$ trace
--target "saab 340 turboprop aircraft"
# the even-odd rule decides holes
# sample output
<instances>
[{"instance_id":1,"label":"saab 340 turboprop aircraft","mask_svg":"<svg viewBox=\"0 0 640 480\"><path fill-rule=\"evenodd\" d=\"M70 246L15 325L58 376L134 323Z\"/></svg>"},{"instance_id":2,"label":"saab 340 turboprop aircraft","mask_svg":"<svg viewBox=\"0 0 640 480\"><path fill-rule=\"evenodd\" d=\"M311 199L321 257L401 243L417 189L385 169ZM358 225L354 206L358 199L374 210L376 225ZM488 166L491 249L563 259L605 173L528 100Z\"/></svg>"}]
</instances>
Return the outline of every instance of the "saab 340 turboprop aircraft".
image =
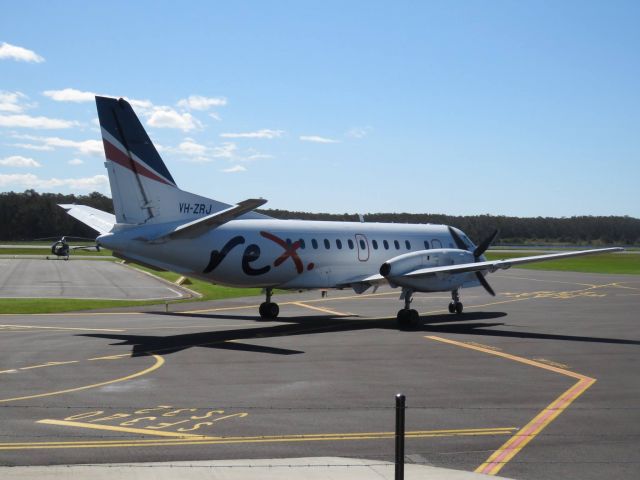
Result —
<instances>
[{"instance_id":1,"label":"saab 340 turboprop aircraft","mask_svg":"<svg viewBox=\"0 0 640 480\"><path fill-rule=\"evenodd\" d=\"M61 205L72 216L99 232L97 245L111 249L116 256L138 263L219 284L237 287L260 287L266 290L266 301L259 306L261 318L276 319L280 309L271 299L273 289L308 289L351 288L358 294L384 283L403 290L400 296L405 305L396 315L400 326L416 326L419 322L418 312L410 308L413 292L451 292L450 312L461 314L463 309L459 293L461 288L481 285L490 295L496 295L484 277L488 273L525 263L622 250L611 248L534 256L507 260L487 261L483 255L498 232L475 246L463 232L451 226L424 224L401 224L280 220L255 212L266 200L250 199L231 205L180 190L129 103L122 99L96 97L97 106L115 215L82 205Z\"/></svg>"}]
</instances>

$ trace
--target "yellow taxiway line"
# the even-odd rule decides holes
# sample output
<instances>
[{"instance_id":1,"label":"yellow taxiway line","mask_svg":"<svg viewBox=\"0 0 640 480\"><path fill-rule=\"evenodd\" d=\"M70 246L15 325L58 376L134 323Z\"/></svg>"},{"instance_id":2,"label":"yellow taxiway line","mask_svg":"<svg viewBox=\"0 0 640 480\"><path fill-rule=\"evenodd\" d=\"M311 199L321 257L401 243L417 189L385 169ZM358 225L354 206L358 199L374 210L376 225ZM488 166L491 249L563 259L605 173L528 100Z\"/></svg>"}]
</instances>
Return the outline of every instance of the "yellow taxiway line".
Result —
<instances>
[{"instance_id":1,"label":"yellow taxiway line","mask_svg":"<svg viewBox=\"0 0 640 480\"><path fill-rule=\"evenodd\" d=\"M185 434L175 433L173 439L151 440L119 440L40 442L0 443L0 451L9 450L52 449L79 448L138 447L227 444L270 443L325 441L373 440L384 439L391 439L395 437L395 432L366 432L362 433L337 433L264 436L232 437L213 437L183 438ZM445 430L410 431L406 432L407 438L449 437L462 436L503 435L513 434L517 427L497 427L491 428Z\"/></svg>"},{"instance_id":2,"label":"yellow taxiway line","mask_svg":"<svg viewBox=\"0 0 640 480\"><path fill-rule=\"evenodd\" d=\"M162 366L165 362L163 357L159 355L153 354L155 362L152 366L143 370L127 376L89 385L50 392L25 396L2 399L0 399L0 403L6 403L14 401L24 400L45 397L80 391L126 381L145 375L156 370Z\"/></svg>"},{"instance_id":3,"label":"yellow taxiway line","mask_svg":"<svg viewBox=\"0 0 640 480\"><path fill-rule=\"evenodd\" d=\"M349 313L337 312L337 311L311 305L309 305L303 302L291 302L290 305L294 305L318 311L332 315L341 316L351 316L354 314Z\"/></svg>"},{"instance_id":4,"label":"yellow taxiway line","mask_svg":"<svg viewBox=\"0 0 640 480\"><path fill-rule=\"evenodd\" d=\"M557 373L577 379L576 383L560 395L498 449L482 464L474 472L492 475L496 474L530 442L574 401L592 385L596 382L596 379L553 365L498 351L492 348L457 341L435 336L426 336L425 338L461 347L486 353L506 359Z\"/></svg>"}]
</instances>

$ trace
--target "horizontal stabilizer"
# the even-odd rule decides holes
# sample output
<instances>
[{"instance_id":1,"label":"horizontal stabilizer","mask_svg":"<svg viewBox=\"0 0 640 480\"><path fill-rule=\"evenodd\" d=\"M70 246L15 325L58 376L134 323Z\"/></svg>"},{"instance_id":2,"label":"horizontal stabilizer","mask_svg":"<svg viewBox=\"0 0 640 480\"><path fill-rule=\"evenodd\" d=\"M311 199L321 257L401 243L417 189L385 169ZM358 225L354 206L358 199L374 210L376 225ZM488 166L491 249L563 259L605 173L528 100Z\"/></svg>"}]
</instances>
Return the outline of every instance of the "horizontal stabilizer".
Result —
<instances>
[{"instance_id":1,"label":"horizontal stabilizer","mask_svg":"<svg viewBox=\"0 0 640 480\"><path fill-rule=\"evenodd\" d=\"M242 215L259 207L268 201L264 199L249 199L240 202L236 205L212 214L184 224L180 225L170 232L162 234L149 240L153 242L164 241L171 239L176 239L195 238L219 226L237 218Z\"/></svg>"},{"instance_id":2,"label":"horizontal stabilizer","mask_svg":"<svg viewBox=\"0 0 640 480\"><path fill-rule=\"evenodd\" d=\"M116 218L115 215L88 206L71 204L59 204L60 207L66 210L69 215L77 219L87 225L101 234L105 234L110 232L116 222Z\"/></svg>"}]
</instances>

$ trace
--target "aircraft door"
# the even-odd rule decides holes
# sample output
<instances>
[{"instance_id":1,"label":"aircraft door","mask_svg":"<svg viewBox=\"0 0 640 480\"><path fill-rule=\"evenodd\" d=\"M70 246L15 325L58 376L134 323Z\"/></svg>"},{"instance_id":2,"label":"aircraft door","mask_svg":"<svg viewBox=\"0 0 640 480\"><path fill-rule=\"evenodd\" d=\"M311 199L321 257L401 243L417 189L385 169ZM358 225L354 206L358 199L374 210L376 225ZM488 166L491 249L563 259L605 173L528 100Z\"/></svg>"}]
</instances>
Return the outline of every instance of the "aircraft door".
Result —
<instances>
[{"instance_id":1,"label":"aircraft door","mask_svg":"<svg viewBox=\"0 0 640 480\"><path fill-rule=\"evenodd\" d=\"M369 260L369 246L368 241L365 235L361 234L356 234L355 237L358 254L358 260L363 262Z\"/></svg>"}]
</instances>

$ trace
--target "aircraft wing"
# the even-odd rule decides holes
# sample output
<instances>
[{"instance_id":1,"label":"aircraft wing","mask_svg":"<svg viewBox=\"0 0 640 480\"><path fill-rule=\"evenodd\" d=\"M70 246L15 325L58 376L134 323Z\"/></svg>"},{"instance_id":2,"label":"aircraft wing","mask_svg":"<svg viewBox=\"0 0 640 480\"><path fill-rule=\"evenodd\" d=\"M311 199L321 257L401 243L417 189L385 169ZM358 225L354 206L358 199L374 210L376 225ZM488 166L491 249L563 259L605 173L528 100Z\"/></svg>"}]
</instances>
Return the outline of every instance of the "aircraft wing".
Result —
<instances>
[{"instance_id":1,"label":"aircraft wing","mask_svg":"<svg viewBox=\"0 0 640 480\"><path fill-rule=\"evenodd\" d=\"M178 226L173 230L167 233L164 233L154 238L148 240L152 242L183 238L194 238L199 236L208 231L213 229L259 207L268 201L264 199L249 199L240 202L236 205L204 217L195 220Z\"/></svg>"},{"instance_id":2,"label":"aircraft wing","mask_svg":"<svg viewBox=\"0 0 640 480\"><path fill-rule=\"evenodd\" d=\"M116 221L115 215L84 205L66 204L59 204L60 207L66 210L69 215L77 219L87 225L101 234L105 234L111 231Z\"/></svg>"},{"instance_id":3,"label":"aircraft wing","mask_svg":"<svg viewBox=\"0 0 640 480\"><path fill-rule=\"evenodd\" d=\"M483 271L494 272L501 269L507 269L515 265L573 257L611 252L623 251L623 248L616 247L612 248L594 249L532 256L490 261L432 267L423 268L408 272L401 276L416 277L427 276L439 273L447 273L452 274L479 271Z\"/></svg>"}]
</instances>

